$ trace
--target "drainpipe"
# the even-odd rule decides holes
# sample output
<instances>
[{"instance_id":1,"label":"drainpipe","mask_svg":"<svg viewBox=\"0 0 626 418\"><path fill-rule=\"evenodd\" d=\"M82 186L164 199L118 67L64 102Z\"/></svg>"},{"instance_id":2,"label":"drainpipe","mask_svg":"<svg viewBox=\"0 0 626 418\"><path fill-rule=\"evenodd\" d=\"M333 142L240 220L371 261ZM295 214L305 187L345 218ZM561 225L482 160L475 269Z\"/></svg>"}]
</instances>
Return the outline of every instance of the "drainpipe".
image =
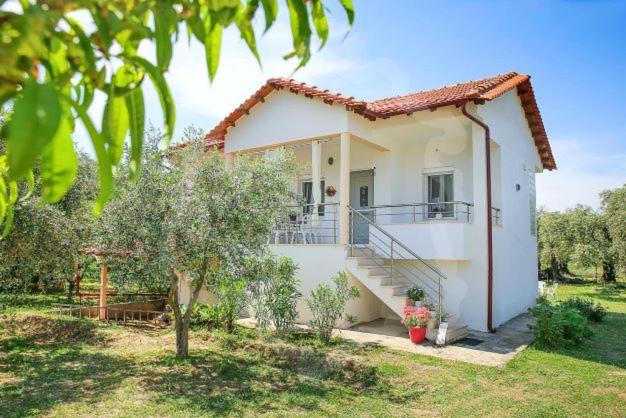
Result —
<instances>
[{"instance_id":1,"label":"drainpipe","mask_svg":"<svg viewBox=\"0 0 626 418\"><path fill-rule=\"evenodd\" d=\"M487 327L489 332L494 333L495 329L493 326L493 244L492 231L493 227L492 222L492 202L491 179L490 131L489 126L474 116L467 112L466 107L467 101L460 106L463 115L481 127L485 132L486 188L487 224L487 256L488 260L487 281Z\"/></svg>"}]
</instances>

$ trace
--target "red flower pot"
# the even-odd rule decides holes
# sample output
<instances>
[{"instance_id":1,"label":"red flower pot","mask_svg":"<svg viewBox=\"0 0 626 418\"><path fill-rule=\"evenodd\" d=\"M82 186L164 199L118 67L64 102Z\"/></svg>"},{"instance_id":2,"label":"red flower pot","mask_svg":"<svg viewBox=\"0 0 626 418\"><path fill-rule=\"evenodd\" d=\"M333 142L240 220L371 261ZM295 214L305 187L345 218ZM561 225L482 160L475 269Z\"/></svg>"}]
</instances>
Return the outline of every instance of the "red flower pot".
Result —
<instances>
[{"instance_id":1,"label":"red flower pot","mask_svg":"<svg viewBox=\"0 0 626 418\"><path fill-rule=\"evenodd\" d=\"M409 335L412 343L417 344L419 344L423 342L425 338L427 328L423 327L413 327L409 328Z\"/></svg>"}]
</instances>

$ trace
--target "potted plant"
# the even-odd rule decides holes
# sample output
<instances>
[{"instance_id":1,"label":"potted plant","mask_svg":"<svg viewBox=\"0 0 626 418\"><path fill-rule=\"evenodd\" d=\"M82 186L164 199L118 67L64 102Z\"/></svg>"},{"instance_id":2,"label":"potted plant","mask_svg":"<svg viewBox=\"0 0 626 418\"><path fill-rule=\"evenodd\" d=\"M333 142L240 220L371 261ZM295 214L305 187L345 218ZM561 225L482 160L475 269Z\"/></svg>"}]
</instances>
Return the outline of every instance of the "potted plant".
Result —
<instances>
[{"instance_id":1,"label":"potted plant","mask_svg":"<svg viewBox=\"0 0 626 418\"><path fill-rule=\"evenodd\" d=\"M423 289L421 287L417 286L412 286L406 290L406 294L407 298L411 301L410 305L415 305L413 306L421 307L423 303L422 303L425 297L425 293Z\"/></svg>"},{"instance_id":2,"label":"potted plant","mask_svg":"<svg viewBox=\"0 0 626 418\"><path fill-rule=\"evenodd\" d=\"M424 341L426 333L426 327L431 316L431 312L425 307L406 306L403 313L402 324L408 328L411 342L418 345Z\"/></svg>"},{"instance_id":3,"label":"potted plant","mask_svg":"<svg viewBox=\"0 0 626 418\"><path fill-rule=\"evenodd\" d=\"M291 211L289 214L289 219L292 223L297 221L297 217L298 215L296 211Z\"/></svg>"}]
</instances>

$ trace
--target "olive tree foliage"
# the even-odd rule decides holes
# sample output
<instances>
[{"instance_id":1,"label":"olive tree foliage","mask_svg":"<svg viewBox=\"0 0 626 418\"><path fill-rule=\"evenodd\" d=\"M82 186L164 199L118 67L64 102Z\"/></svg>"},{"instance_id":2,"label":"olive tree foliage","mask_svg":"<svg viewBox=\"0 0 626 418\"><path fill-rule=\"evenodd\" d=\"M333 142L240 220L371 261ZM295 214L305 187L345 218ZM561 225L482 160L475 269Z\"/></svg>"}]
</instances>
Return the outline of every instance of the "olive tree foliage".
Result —
<instances>
[{"instance_id":1,"label":"olive tree foliage","mask_svg":"<svg viewBox=\"0 0 626 418\"><path fill-rule=\"evenodd\" d=\"M561 278L563 274L567 272L569 262L573 254L575 239L572 229L570 227L569 217L565 214L558 212L550 212L541 210L538 215L538 247L540 264L549 279L554 280Z\"/></svg>"},{"instance_id":2,"label":"olive tree foliage","mask_svg":"<svg viewBox=\"0 0 626 418\"><path fill-rule=\"evenodd\" d=\"M612 238L612 248L617 261L618 266L621 271L626 273L626 184L621 187L616 189L603 191L601 194L601 207L605 217L608 232Z\"/></svg>"},{"instance_id":3,"label":"olive tree foliage","mask_svg":"<svg viewBox=\"0 0 626 418\"><path fill-rule=\"evenodd\" d=\"M616 280L616 268L624 269L626 257L626 250L623 243L626 236L624 225L626 221L626 213L624 199L626 186L619 189L605 191L601 194L602 202L601 208L597 211L587 206L580 205L562 212L554 212L540 211L538 219L538 244L540 264L543 270L542 274L551 280L558 280L568 273L568 264L573 262L582 267L601 268L602 272L601 280L611 282Z\"/></svg>"},{"instance_id":4,"label":"olive tree foliage","mask_svg":"<svg viewBox=\"0 0 626 418\"><path fill-rule=\"evenodd\" d=\"M278 153L268 160L239 158L234 169L228 166L217 151L205 152L204 147L192 144L172 155L168 163L155 155L154 159L144 158L144 168L137 182L119 182L122 186L102 215L101 238L104 245L112 250L132 252L127 263L119 262L120 270L125 264L127 273L122 275L129 280L140 282L149 277L169 286L169 303L175 316L177 355L185 358L188 354L188 331L193 309L203 287L219 291L230 278L240 278L247 258L261 255L266 249L266 241L273 228L276 217L282 214L292 197L290 192L295 165L292 157L284 153ZM181 282L190 287L190 296L183 306L179 304L179 286ZM141 274L137 274L135 264L146 270Z\"/></svg>"},{"instance_id":5,"label":"olive tree foliage","mask_svg":"<svg viewBox=\"0 0 626 418\"><path fill-rule=\"evenodd\" d=\"M169 141L175 126L175 104L165 77L173 55L173 46L182 36L199 41L204 46L208 77L213 81L219 64L223 29L234 26L252 54L260 61L256 43L257 25L253 24L255 17L263 11L265 32L275 23L278 13L278 0L156 0L32 1L22 0L0 11L0 109L6 104L11 105L14 113L7 127L7 149L0 157L0 224L6 223L10 229L13 207L18 198L17 180L26 179L30 188L34 187L33 170L37 167L41 171L42 199L47 202L58 202L69 189L76 175L78 162L71 137L78 119L90 136L98 164L99 192L93 210L98 215L114 191L114 168L121 164L124 145L129 137L131 162L126 167L136 179L141 167L145 120L144 81L149 78L158 93L164 117L164 144ZM297 59L297 68L306 64L311 56L312 42L316 37L323 48L329 34L329 26L325 10L326 0L285 0L290 23L294 49L284 57ZM107 97L99 125L90 118L95 92ZM338 0L352 26L354 15L352 0ZM155 58L142 56L143 45L155 45Z\"/></svg>"},{"instance_id":6,"label":"olive tree foliage","mask_svg":"<svg viewBox=\"0 0 626 418\"><path fill-rule=\"evenodd\" d=\"M572 261L583 267L592 267L597 271L597 267L602 267L602 281L615 281L615 271L616 255L612 236L609 231L607 223L608 217L606 214L594 211L592 208L582 205L578 205L573 209L566 211L565 215L568 219L574 238L574 246L572 254Z\"/></svg>"},{"instance_id":7,"label":"olive tree foliage","mask_svg":"<svg viewBox=\"0 0 626 418\"><path fill-rule=\"evenodd\" d=\"M72 294L74 282L73 278L78 260L77 250L90 244L94 220L84 209L92 204L97 192L97 179L95 173L95 162L84 154L80 154L78 171L76 180L61 201L53 205L42 205L39 198L41 187L40 177L37 170L34 174L34 191L28 198L16 202L13 212L13 227L15 232L0 240L0 291L9 292L30 292L60 290L67 285L68 295Z\"/></svg>"}]
</instances>

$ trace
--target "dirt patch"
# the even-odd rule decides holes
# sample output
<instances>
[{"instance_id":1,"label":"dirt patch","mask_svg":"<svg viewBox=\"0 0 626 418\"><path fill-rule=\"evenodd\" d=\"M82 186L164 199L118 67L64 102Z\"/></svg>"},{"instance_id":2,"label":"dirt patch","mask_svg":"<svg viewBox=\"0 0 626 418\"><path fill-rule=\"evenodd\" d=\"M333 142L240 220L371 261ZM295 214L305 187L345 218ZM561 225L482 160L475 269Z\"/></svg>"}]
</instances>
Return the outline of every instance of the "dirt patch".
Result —
<instances>
[{"instance_id":1,"label":"dirt patch","mask_svg":"<svg viewBox=\"0 0 626 418\"><path fill-rule=\"evenodd\" d=\"M89 322L70 319L64 319L52 318L42 315L24 314L26 315L15 314L10 315L0 315L0 336L7 338L19 338L26 341L30 344L36 346L43 346L87 343L101 345L106 345L107 339L103 334L99 333L97 325Z\"/></svg>"},{"instance_id":2,"label":"dirt patch","mask_svg":"<svg viewBox=\"0 0 626 418\"><path fill-rule=\"evenodd\" d=\"M248 352L254 351L262 358L269 358L284 365L300 374L314 376L358 385L364 387L370 387L376 385L380 379L378 368L366 364L356 357L341 353L326 353L307 346L293 346L278 344L269 344L262 342L248 342L241 349Z\"/></svg>"}]
</instances>

